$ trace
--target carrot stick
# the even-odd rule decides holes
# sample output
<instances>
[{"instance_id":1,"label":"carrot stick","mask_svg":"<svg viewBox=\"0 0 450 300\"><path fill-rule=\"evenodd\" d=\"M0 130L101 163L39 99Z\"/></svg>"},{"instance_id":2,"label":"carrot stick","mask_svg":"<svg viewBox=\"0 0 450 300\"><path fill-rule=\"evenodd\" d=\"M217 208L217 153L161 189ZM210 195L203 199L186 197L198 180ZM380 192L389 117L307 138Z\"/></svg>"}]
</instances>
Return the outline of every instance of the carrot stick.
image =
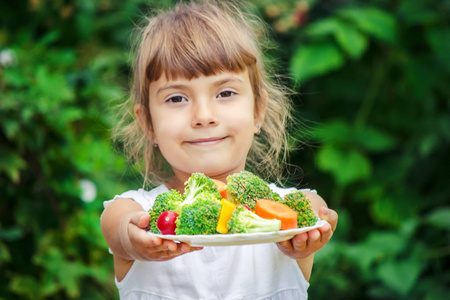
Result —
<instances>
[{"instance_id":1,"label":"carrot stick","mask_svg":"<svg viewBox=\"0 0 450 300\"><path fill-rule=\"evenodd\" d=\"M221 195L223 199L227 199L227 187L225 183L219 180L215 179L212 180L216 183L216 184Z\"/></svg>"},{"instance_id":2,"label":"carrot stick","mask_svg":"<svg viewBox=\"0 0 450 300\"><path fill-rule=\"evenodd\" d=\"M281 226L280 230L283 230L297 228L297 213L286 205L281 203L270 200L260 199L256 201L255 213L263 218L270 219L277 219L281 221Z\"/></svg>"}]
</instances>

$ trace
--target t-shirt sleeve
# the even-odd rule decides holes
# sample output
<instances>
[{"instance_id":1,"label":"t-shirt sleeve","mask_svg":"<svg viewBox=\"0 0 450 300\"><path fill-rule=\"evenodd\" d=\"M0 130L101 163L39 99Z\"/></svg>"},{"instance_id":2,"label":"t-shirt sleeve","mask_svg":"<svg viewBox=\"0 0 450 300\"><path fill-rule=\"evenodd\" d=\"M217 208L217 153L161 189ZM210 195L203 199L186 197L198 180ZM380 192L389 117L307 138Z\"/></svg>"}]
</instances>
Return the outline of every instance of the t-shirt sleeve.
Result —
<instances>
[{"instance_id":1,"label":"t-shirt sleeve","mask_svg":"<svg viewBox=\"0 0 450 300\"><path fill-rule=\"evenodd\" d=\"M139 190L134 190L125 192L119 195L116 195L113 199L106 201L103 202L104 208L105 208L115 200L119 198L127 198L132 199L138 203L139 204L140 204L144 211L148 211L151 207L153 205L154 199L151 199L146 191L145 191L141 189Z\"/></svg>"}]
</instances>

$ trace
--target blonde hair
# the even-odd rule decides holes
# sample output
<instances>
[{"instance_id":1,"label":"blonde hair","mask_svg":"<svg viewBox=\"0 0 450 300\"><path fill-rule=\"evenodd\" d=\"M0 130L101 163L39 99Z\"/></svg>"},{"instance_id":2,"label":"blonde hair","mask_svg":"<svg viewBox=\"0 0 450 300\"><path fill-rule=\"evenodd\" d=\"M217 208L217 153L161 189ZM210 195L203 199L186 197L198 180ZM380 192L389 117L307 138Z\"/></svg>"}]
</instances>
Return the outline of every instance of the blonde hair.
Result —
<instances>
[{"instance_id":1,"label":"blonde hair","mask_svg":"<svg viewBox=\"0 0 450 300\"><path fill-rule=\"evenodd\" d=\"M151 121L149 107L149 85L163 75L170 79L184 78L188 79L216 74L224 71L233 72L240 72L247 69L255 98L255 109L260 108L263 104L261 98L267 96L266 114L260 134L255 137L247 158L247 168L267 179L280 179L286 162L289 145L286 130L291 117L292 104L287 96L287 90L269 75L268 66L263 63L263 49L267 46L260 43L269 41L265 28L255 15L244 13L237 5L216 1L192 1L188 3L180 3L172 10L162 11L155 16L146 19L147 25L139 31L140 37L137 41L136 56L133 67L133 84L131 96L125 106L126 111L116 127L114 137L123 143L124 149L132 161L137 162L144 160L146 181L153 184L164 183L172 176L171 170L158 148L153 147L151 137L143 132L133 110L135 104L143 105L147 124L151 129Z\"/></svg>"}]
</instances>

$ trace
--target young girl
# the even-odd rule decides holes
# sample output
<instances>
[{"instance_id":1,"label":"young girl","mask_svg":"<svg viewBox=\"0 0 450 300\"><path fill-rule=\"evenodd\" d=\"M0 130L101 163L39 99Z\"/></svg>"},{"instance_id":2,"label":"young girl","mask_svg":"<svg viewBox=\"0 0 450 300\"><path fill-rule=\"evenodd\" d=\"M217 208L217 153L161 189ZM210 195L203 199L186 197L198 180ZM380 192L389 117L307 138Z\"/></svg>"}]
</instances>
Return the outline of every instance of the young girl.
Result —
<instances>
[{"instance_id":1,"label":"young girl","mask_svg":"<svg viewBox=\"0 0 450 300\"><path fill-rule=\"evenodd\" d=\"M251 29L263 30L254 18L229 5L205 1L179 4L171 11L163 12L149 20L139 44L134 70L133 102L131 106L135 117L130 121L127 115L120 124L125 145L131 157L145 160L145 177L160 185L150 191L129 191L106 202L101 222L103 232L114 258L116 281L121 299L306 299L314 253L330 240L337 223L337 214L326 207L325 203L314 191L304 191L320 218L329 221L323 226L283 242L240 246L222 246L201 248L158 238L145 232L149 222L148 212L158 194L174 189L183 191L184 183L193 172L200 172L225 182L228 175L250 168L255 173L277 178L281 171L287 148L285 127L290 115L290 104L281 88L270 80L262 62L261 45L257 43L258 33ZM271 184L272 189L282 196L293 189L283 189Z\"/></svg>"}]
</instances>

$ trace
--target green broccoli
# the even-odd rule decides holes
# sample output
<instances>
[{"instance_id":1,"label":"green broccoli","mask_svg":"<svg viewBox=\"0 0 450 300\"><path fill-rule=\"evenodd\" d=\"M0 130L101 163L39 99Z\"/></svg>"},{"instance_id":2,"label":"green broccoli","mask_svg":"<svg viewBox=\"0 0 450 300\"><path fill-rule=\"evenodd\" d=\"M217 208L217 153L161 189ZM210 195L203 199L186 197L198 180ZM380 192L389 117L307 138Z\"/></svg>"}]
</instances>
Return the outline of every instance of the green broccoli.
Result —
<instances>
[{"instance_id":1,"label":"green broccoli","mask_svg":"<svg viewBox=\"0 0 450 300\"><path fill-rule=\"evenodd\" d=\"M288 206L298 213L297 222L298 228L314 225L318 220L311 206L310 201L306 197L301 191L295 191L285 195L282 203Z\"/></svg>"},{"instance_id":2,"label":"green broccoli","mask_svg":"<svg viewBox=\"0 0 450 300\"><path fill-rule=\"evenodd\" d=\"M238 205L247 205L250 209L255 210L256 200L261 199L275 200L278 195L269 188L268 183L259 177L252 173L247 171L241 171L243 172L232 174L227 177L227 186L228 200Z\"/></svg>"},{"instance_id":3,"label":"green broccoli","mask_svg":"<svg viewBox=\"0 0 450 300\"><path fill-rule=\"evenodd\" d=\"M175 211L179 214L181 213L183 207L186 205L192 204L200 194L207 193L214 195L212 196L219 201L221 200L221 196L216 184L212 179L202 173L193 173L185 183L184 197L185 197L184 201L179 205Z\"/></svg>"},{"instance_id":4,"label":"green broccoli","mask_svg":"<svg viewBox=\"0 0 450 300\"><path fill-rule=\"evenodd\" d=\"M149 210L150 220L149 229L154 233L160 234L161 233L157 226L157 221L161 213L170 210L175 211L182 202L183 202L184 198L178 191L174 190L169 191L158 195L156 198L152 208Z\"/></svg>"},{"instance_id":5,"label":"green broccoli","mask_svg":"<svg viewBox=\"0 0 450 300\"><path fill-rule=\"evenodd\" d=\"M182 206L182 209L176 221L176 226L175 233L178 235L182 234L193 235L206 235L219 233L216 230L222 206L221 202L217 199L217 195L207 191L198 194L195 198Z\"/></svg>"},{"instance_id":6,"label":"green broccoli","mask_svg":"<svg viewBox=\"0 0 450 300\"><path fill-rule=\"evenodd\" d=\"M281 221L276 219L272 220L262 218L257 215L251 211L244 207L240 206L234 210L229 221L228 222L227 226L229 230L229 233L247 233L264 232L279 231L281 227Z\"/></svg>"}]
</instances>

